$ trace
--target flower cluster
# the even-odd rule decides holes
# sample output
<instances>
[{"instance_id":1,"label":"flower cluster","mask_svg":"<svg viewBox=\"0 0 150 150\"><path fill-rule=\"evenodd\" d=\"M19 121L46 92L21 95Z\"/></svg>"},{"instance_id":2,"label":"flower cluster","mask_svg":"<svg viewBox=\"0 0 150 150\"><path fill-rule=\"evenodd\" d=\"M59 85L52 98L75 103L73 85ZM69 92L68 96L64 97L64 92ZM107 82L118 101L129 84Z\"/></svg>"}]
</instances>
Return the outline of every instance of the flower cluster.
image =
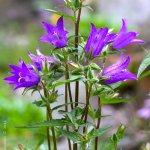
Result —
<instances>
[{"instance_id":1,"label":"flower cluster","mask_svg":"<svg viewBox=\"0 0 150 150\"><path fill-rule=\"evenodd\" d=\"M101 52L105 46L110 44L112 45L114 49L120 50L120 49L124 48L130 44L139 43L137 44L143 43L143 40L138 39L134 39L137 37L138 33L134 32L127 32L127 23L125 19L123 19L122 22L122 27L118 33L112 33L111 29L106 28L102 28L96 29L95 25L91 23L91 31L86 43L85 48L85 54L91 53L93 57L97 56L101 54ZM60 63L60 60L54 57L50 56L47 56L43 55L37 48L37 56L29 52L28 53L29 56L33 63L31 66L30 64L26 65L23 61L19 61L19 66L11 65L10 66L11 70L12 68L11 76L4 79L6 81L10 84L15 85L15 89L23 87L29 87L36 86L40 82L40 78L37 72L36 73L34 69L35 67L38 71L38 72L42 71L44 65L46 62L49 66L52 63ZM124 81L130 79L135 80L137 79L135 75L130 72L126 69L128 66L130 62L130 60L129 56L125 59L124 60L124 55L125 54L121 53L120 59L114 64L108 67L104 68L102 75L104 77L110 77L104 81L107 84L111 84L120 81ZM68 41L67 37L68 31L65 30L64 27L63 17L60 17L57 22L56 26L52 26L52 25L46 22L42 22L42 26L46 29L47 34L43 36L38 39L42 42L47 42L56 47L57 48L62 48L66 46Z\"/></svg>"},{"instance_id":2,"label":"flower cluster","mask_svg":"<svg viewBox=\"0 0 150 150\"><path fill-rule=\"evenodd\" d=\"M122 19L122 27L118 33L112 33L112 30L110 30L107 28L102 28L96 29L96 28L93 23L91 26L91 31L86 44L86 52L89 53L92 51L92 57L100 55L101 52L105 45L112 44L114 49L120 50L120 49L124 48L129 45L132 44L136 43L139 44L143 43L144 41L139 39L135 39L138 35L138 33L136 32L127 32L127 23L125 19Z\"/></svg>"}]
</instances>

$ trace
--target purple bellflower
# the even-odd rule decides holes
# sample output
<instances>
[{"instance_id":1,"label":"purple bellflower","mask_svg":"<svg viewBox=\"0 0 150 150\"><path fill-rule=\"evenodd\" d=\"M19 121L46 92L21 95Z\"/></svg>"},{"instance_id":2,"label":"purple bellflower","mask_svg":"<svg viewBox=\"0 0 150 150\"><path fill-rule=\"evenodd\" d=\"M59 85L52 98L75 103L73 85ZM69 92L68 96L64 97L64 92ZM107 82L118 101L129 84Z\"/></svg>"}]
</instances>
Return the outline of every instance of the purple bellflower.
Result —
<instances>
[{"instance_id":1,"label":"purple bellflower","mask_svg":"<svg viewBox=\"0 0 150 150\"><path fill-rule=\"evenodd\" d=\"M95 57L93 56L98 56L101 52L103 48L106 44L112 43L114 38L116 37L116 34L110 32L108 28L103 28L95 29L97 28L93 25L95 24L91 24L91 31L87 41L85 49L86 51L86 53L90 53L92 50L92 56Z\"/></svg>"},{"instance_id":2,"label":"purple bellflower","mask_svg":"<svg viewBox=\"0 0 150 150\"><path fill-rule=\"evenodd\" d=\"M137 115L141 118L146 119L150 119L150 99L149 99L144 102L144 106L140 109L137 111Z\"/></svg>"},{"instance_id":3,"label":"purple bellflower","mask_svg":"<svg viewBox=\"0 0 150 150\"><path fill-rule=\"evenodd\" d=\"M109 78L110 79L106 79L105 82L105 83L110 84L115 83L119 81L124 81L129 79L136 80L137 80L137 77L126 69L128 66L130 62L130 57L128 56L125 60L124 57L124 53L121 53L120 59L117 62L110 66L105 68L103 73L102 76L104 77L108 76Z\"/></svg>"},{"instance_id":4,"label":"purple bellflower","mask_svg":"<svg viewBox=\"0 0 150 150\"><path fill-rule=\"evenodd\" d=\"M40 83L40 79L39 77L33 70L33 68L31 71L30 67L31 69L31 66L27 65L21 60L19 60L19 64L18 66L14 65L9 65L11 69L11 73L10 71L11 76L4 78L4 79L8 84L13 85L14 85L14 90L16 90L16 89L24 87L24 88L26 87L30 88L28 87L32 87L38 85L39 81Z\"/></svg>"},{"instance_id":5,"label":"purple bellflower","mask_svg":"<svg viewBox=\"0 0 150 150\"><path fill-rule=\"evenodd\" d=\"M61 62L57 59L51 56L46 56L41 53L39 49L36 49L37 55L37 56L29 52L28 53L28 54L34 65L37 69L38 71L42 71L43 65L46 63L50 64L51 63L59 63Z\"/></svg>"},{"instance_id":6,"label":"purple bellflower","mask_svg":"<svg viewBox=\"0 0 150 150\"><path fill-rule=\"evenodd\" d=\"M46 42L51 44L52 45L57 47L58 48L62 48L66 46L67 44L67 33L68 33L64 28L63 17L60 17L57 22L56 26L52 26L52 25L46 22L42 22L42 25L45 29L47 33L48 34L41 37L40 38L39 40L42 42Z\"/></svg>"},{"instance_id":7,"label":"purple bellflower","mask_svg":"<svg viewBox=\"0 0 150 150\"><path fill-rule=\"evenodd\" d=\"M134 43L140 44L144 42L143 40L139 39L135 39L139 34L136 32L127 32L127 21L124 19L122 19L122 27L118 33L117 34L116 38L114 39L113 46L114 49L120 49L124 48L129 45L132 44L136 44Z\"/></svg>"}]
</instances>

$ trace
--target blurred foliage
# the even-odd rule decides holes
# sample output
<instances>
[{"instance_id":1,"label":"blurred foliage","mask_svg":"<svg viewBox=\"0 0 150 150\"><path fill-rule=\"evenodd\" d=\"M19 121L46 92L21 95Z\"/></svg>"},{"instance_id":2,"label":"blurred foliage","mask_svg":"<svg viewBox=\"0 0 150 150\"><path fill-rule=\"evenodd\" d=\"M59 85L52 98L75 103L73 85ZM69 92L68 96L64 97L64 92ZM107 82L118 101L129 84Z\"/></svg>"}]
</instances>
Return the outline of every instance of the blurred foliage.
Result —
<instances>
[{"instance_id":1,"label":"blurred foliage","mask_svg":"<svg viewBox=\"0 0 150 150\"><path fill-rule=\"evenodd\" d=\"M14 146L14 143L24 143L29 142L30 144L28 145L35 145L39 136L38 134L44 134L43 129L41 129L38 131L34 129L28 130L20 130L16 128L15 127L15 126L24 124L27 122L29 123L34 121L35 122L43 121L43 114L37 107L32 105L31 100L27 99L27 97L17 96L13 96L15 95L12 93L8 94L8 89L6 88L1 88L0 95L0 105L1 103L0 110L0 141L3 141L4 136L8 137L7 138L8 148L10 144ZM33 137L35 140L32 144L30 141ZM4 130L6 130L6 134L4 135ZM0 143L0 144L1 145L3 143ZM16 141L16 142L13 141L17 140Z\"/></svg>"}]
</instances>

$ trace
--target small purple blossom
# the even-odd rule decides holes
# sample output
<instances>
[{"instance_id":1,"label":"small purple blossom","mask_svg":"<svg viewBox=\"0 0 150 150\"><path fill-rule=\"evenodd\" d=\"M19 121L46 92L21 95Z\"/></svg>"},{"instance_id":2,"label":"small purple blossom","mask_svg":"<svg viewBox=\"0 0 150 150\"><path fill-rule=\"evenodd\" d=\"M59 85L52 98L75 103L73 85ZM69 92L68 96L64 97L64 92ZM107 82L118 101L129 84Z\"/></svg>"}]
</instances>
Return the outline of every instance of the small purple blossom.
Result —
<instances>
[{"instance_id":1,"label":"small purple blossom","mask_svg":"<svg viewBox=\"0 0 150 150\"><path fill-rule=\"evenodd\" d=\"M140 109L137 111L137 115L141 118L148 119L150 119L150 99L149 99L144 102L144 106Z\"/></svg>"},{"instance_id":2,"label":"small purple blossom","mask_svg":"<svg viewBox=\"0 0 150 150\"><path fill-rule=\"evenodd\" d=\"M21 60L19 60L19 64L18 66L14 65L9 65L11 69L11 73L10 71L11 76L4 78L4 79L8 84L13 85L14 85L14 90L16 90L16 89L24 87L24 88L26 87L30 88L28 87L32 87L38 85L39 81L40 83L40 79L39 77L34 71L30 69L32 67L28 65L27 65Z\"/></svg>"},{"instance_id":3,"label":"small purple blossom","mask_svg":"<svg viewBox=\"0 0 150 150\"><path fill-rule=\"evenodd\" d=\"M39 40L42 42L45 42L50 43L50 44L59 48L62 48L66 46L67 44L67 33L68 33L64 28L63 17L60 17L57 22L56 26L52 26L52 25L46 22L42 22L42 25L45 29L47 33L48 34L41 37L40 38Z\"/></svg>"},{"instance_id":4,"label":"small purple blossom","mask_svg":"<svg viewBox=\"0 0 150 150\"><path fill-rule=\"evenodd\" d=\"M91 50L92 52L92 56L95 57L93 56L98 56L101 52L105 45L108 44L112 43L114 38L116 37L116 34L110 32L108 28L102 28L96 29L95 25L93 24L91 24L91 31L86 44L86 53L90 53Z\"/></svg>"},{"instance_id":5,"label":"small purple blossom","mask_svg":"<svg viewBox=\"0 0 150 150\"><path fill-rule=\"evenodd\" d=\"M37 55L37 56L29 52L28 53L28 54L34 65L37 69L38 71L42 71L43 65L46 63L50 64L53 63L59 63L61 62L57 59L51 56L46 56L41 53L39 49L36 49Z\"/></svg>"},{"instance_id":6,"label":"small purple blossom","mask_svg":"<svg viewBox=\"0 0 150 150\"><path fill-rule=\"evenodd\" d=\"M128 66L130 62L130 58L129 56L124 59L124 53L121 53L120 59L117 62L110 66L105 68L103 73L102 76L105 77L109 77L109 79L107 79L106 78L105 83L110 84L115 83L119 81L124 81L129 79L136 80L137 80L137 79L136 75L133 74L126 69Z\"/></svg>"},{"instance_id":7,"label":"small purple blossom","mask_svg":"<svg viewBox=\"0 0 150 150\"><path fill-rule=\"evenodd\" d=\"M136 32L127 32L127 21L124 19L122 19L122 27L118 33L117 34L116 38L114 39L113 46L114 49L120 49L124 48L129 45L132 44L136 44L134 43L140 44L144 42L143 40L139 39L135 39L139 34Z\"/></svg>"}]
</instances>

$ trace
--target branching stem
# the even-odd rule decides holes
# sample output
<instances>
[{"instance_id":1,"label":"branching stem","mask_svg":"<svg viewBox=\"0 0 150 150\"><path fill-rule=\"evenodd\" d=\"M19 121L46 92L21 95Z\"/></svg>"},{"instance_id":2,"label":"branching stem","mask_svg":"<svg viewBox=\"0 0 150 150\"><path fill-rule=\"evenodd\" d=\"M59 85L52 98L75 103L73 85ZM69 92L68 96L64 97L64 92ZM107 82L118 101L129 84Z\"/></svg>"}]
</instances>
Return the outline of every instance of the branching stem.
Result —
<instances>
[{"instance_id":1,"label":"branching stem","mask_svg":"<svg viewBox=\"0 0 150 150\"><path fill-rule=\"evenodd\" d=\"M97 122L96 129L99 129L101 120L101 104L100 97L98 97L98 106L100 117L99 117ZM96 137L95 140L95 149L93 150L98 150L98 137Z\"/></svg>"}]
</instances>

